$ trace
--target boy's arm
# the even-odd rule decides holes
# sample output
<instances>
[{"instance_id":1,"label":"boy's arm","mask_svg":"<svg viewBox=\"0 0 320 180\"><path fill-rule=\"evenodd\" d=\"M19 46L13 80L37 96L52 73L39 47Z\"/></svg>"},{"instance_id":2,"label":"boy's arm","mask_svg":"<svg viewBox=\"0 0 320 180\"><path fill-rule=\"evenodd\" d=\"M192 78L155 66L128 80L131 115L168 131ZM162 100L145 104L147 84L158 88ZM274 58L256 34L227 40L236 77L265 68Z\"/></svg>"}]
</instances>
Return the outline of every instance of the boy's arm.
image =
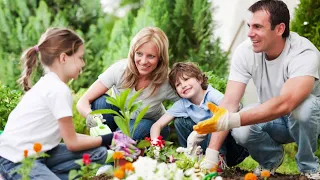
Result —
<instances>
[{"instance_id":1,"label":"boy's arm","mask_svg":"<svg viewBox=\"0 0 320 180\"><path fill-rule=\"evenodd\" d=\"M158 138L158 137L160 134L162 129L170 123L175 117L174 117L167 113L163 114L165 115L162 115L160 119L155 122L152 126L150 130L150 136L151 140Z\"/></svg>"}]
</instances>

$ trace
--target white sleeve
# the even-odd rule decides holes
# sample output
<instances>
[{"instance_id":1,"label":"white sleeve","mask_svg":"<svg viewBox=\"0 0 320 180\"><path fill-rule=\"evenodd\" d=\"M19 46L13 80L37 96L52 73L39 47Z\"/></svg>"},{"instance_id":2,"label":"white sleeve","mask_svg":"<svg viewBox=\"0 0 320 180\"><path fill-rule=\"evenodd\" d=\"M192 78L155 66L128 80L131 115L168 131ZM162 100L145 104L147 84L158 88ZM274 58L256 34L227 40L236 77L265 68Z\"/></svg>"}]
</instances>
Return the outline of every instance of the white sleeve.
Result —
<instances>
[{"instance_id":1,"label":"white sleeve","mask_svg":"<svg viewBox=\"0 0 320 180\"><path fill-rule=\"evenodd\" d=\"M47 96L47 104L53 115L56 119L59 119L65 117L72 117L72 101L73 103L71 91L65 87L59 87L61 88L56 88L56 90L55 91L51 91Z\"/></svg>"},{"instance_id":2,"label":"white sleeve","mask_svg":"<svg viewBox=\"0 0 320 180\"><path fill-rule=\"evenodd\" d=\"M113 64L105 71L101 74L100 74L98 78L102 83L103 84L109 89L114 85L115 85L119 84L123 74L127 65L127 62L123 60L122 60Z\"/></svg>"},{"instance_id":3,"label":"white sleeve","mask_svg":"<svg viewBox=\"0 0 320 180\"><path fill-rule=\"evenodd\" d=\"M229 80L240 82L247 84L251 78L251 74L249 73L248 66L248 59L247 59L249 56L246 57L246 53L248 53L248 52L245 48L244 44L240 44L235 51L231 61L230 72L229 76Z\"/></svg>"},{"instance_id":4,"label":"white sleeve","mask_svg":"<svg viewBox=\"0 0 320 180\"><path fill-rule=\"evenodd\" d=\"M320 61L319 57L316 52L309 50L308 51L304 51L304 52L298 55L291 60L288 66L288 74L289 78L292 78L302 76L312 76L316 78L317 79L319 79L319 61Z\"/></svg>"}]
</instances>

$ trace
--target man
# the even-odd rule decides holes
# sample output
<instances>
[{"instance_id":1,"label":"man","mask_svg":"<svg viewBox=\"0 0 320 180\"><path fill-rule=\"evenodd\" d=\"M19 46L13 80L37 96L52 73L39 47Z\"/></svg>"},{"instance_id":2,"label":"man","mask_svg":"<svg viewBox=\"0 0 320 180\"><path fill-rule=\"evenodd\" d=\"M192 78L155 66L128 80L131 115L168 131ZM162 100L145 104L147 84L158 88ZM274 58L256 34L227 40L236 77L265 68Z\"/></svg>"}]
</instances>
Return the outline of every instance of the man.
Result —
<instances>
[{"instance_id":1,"label":"man","mask_svg":"<svg viewBox=\"0 0 320 180\"><path fill-rule=\"evenodd\" d=\"M273 174L283 161L284 152L282 144L296 142L299 148L296 157L299 170L310 179L320 179L318 159L314 154L317 148L317 141L320 129L320 96L319 73L319 63L320 57L319 52L310 41L289 30L290 15L286 4L277 0L262 0L253 4L249 9L252 15L248 23L249 29L248 36L251 41L245 41L237 47L233 57L225 96L219 107L209 104L209 108L215 113L213 117L194 126L194 130L201 134L220 131L212 134L210 144L206 151L206 158L201 164L201 168L209 169L217 163L216 152L220 147L229 130L232 129L232 134L237 143L247 148L253 159L260 163L253 173L260 175L261 170L268 170ZM245 107L238 113L234 113L245 91L246 85L252 77L259 97L259 103ZM199 136L188 137L188 145L192 147Z\"/></svg>"}]
</instances>

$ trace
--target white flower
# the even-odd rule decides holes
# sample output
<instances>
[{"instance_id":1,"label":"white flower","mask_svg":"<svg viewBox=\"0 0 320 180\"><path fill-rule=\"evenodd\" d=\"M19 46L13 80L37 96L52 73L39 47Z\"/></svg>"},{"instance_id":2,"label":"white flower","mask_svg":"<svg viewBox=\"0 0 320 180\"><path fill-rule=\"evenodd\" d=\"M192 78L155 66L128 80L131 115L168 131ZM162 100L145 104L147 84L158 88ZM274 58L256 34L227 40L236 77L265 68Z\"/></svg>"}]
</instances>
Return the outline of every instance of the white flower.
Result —
<instances>
[{"instance_id":1,"label":"white flower","mask_svg":"<svg viewBox=\"0 0 320 180\"><path fill-rule=\"evenodd\" d=\"M306 21L304 21L303 25L307 25L310 24Z\"/></svg>"},{"instance_id":2,"label":"white flower","mask_svg":"<svg viewBox=\"0 0 320 180\"><path fill-rule=\"evenodd\" d=\"M157 161L148 157L144 157L140 156L138 160L133 163L133 165L135 169L135 174L139 177L143 178L144 179L148 179L153 175L155 170L156 170L157 165Z\"/></svg>"}]
</instances>

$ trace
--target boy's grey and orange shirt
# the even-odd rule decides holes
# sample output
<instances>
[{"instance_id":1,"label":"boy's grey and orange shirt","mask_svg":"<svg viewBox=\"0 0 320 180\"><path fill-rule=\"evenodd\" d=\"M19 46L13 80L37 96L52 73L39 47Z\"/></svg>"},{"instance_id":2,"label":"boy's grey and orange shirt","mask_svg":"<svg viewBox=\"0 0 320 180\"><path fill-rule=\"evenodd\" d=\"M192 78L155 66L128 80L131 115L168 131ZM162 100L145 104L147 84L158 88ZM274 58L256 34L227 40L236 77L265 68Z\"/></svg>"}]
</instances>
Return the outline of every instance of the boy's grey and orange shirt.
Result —
<instances>
[{"instance_id":1,"label":"boy's grey and orange shirt","mask_svg":"<svg viewBox=\"0 0 320 180\"><path fill-rule=\"evenodd\" d=\"M213 114L211 112L207 107L207 103L210 102L214 103L215 105L219 105L224 96L221 92L213 88L212 86L208 85L208 87L206 91L203 99L199 105L194 104L187 99L183 98L174 103L172 107L167 110L167 113L174 117L182 117L186 118L189 117L196 123L207 119L212 117Z\"/></svg>"}]
</instances>

